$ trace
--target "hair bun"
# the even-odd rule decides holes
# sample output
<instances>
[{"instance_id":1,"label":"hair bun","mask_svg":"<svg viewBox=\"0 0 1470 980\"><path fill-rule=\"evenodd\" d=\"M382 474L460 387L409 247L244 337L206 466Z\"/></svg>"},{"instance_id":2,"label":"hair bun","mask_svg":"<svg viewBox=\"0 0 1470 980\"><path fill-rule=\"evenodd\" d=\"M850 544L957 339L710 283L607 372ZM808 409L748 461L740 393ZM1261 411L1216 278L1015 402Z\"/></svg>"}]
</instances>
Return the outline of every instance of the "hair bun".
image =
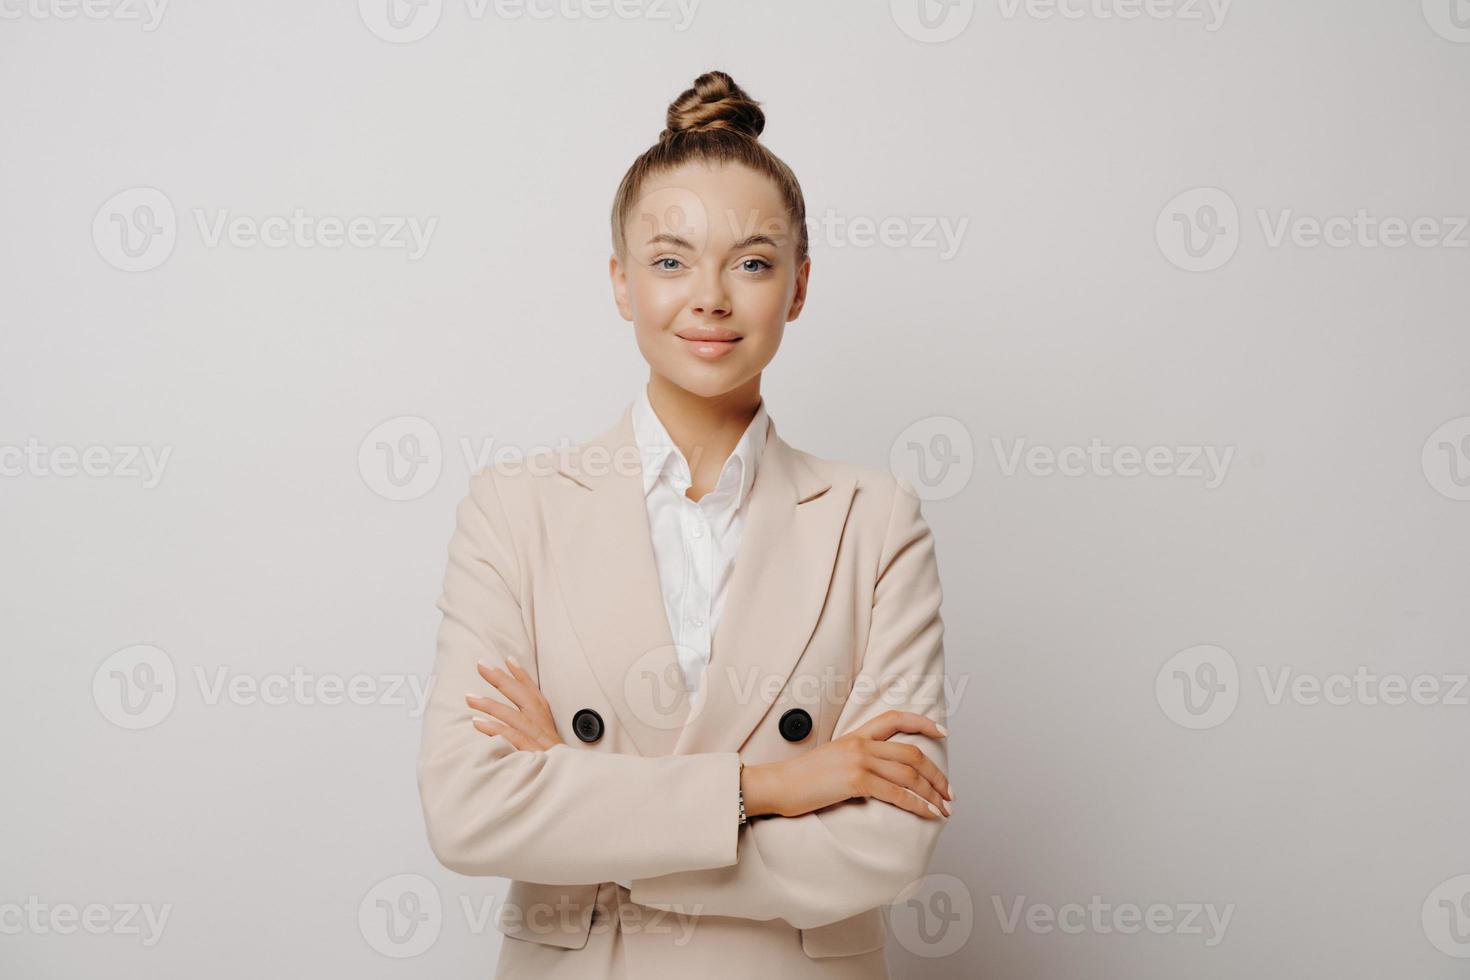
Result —
<instances>
[{"instance_id":1,"label":"hair bun","mask_svg":"<svg viewBox=\"0 0 1470 980\"><path fill-rule=\"evenodd\" d=\"M677 134L716 131L733 131L757 140L763 130L766 120L757 102L751 99L727 73L717 70L704 73L695 80L693 85L670 104L667 111L667 127L659 136L666 140Z\"/></svg>"}]
</instances>

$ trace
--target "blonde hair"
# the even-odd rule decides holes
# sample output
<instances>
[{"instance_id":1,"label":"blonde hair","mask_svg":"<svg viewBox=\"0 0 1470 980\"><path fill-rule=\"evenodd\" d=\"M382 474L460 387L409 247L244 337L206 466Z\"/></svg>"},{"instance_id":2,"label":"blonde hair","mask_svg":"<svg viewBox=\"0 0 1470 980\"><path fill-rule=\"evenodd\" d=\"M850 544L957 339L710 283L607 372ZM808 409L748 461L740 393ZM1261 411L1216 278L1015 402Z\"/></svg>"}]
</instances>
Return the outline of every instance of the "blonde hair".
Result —
<instances>
[{"instance_id":1,"label":"blonde hair","mask_svg":"<svg viewBox=\"0 0 1470 980\"><path fill-rule=\"evenodd\" d=\"M790 168L758 140L766 121L760 106L726 72L715 70L700 75L667 109L666 126L655 143L635 159L618 186L611 209L612 243L618 257L626 256L624 224L646 181L653 175L669 172L688 162L697 161L713 165L736 163L769 177L777 186L796 236L796 258L798 265L809 255L805 203L800 184Z\"/></svg>"}]
</instances>

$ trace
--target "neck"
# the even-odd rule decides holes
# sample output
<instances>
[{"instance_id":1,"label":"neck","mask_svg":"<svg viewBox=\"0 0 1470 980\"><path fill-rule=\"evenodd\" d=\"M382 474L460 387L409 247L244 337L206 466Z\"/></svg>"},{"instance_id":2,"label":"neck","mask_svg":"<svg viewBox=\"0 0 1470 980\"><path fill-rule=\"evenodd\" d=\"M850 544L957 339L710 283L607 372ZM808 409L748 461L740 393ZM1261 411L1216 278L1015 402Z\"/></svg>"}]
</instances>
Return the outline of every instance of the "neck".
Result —
<instances>
[{"instance_id":1,"label":"neck","mask_svg":"<svg viewBox=\"0 0 1470 980\"><path fill-rule=\"evenodd\" d=\"M759 409L761 400L759 374L740 387L715 397L705 397L692 393L658 374L651 374L647 386L650 405L689 464L695 487L706 488L714 484L724 464Z\"/></svg>"}]
</instances>

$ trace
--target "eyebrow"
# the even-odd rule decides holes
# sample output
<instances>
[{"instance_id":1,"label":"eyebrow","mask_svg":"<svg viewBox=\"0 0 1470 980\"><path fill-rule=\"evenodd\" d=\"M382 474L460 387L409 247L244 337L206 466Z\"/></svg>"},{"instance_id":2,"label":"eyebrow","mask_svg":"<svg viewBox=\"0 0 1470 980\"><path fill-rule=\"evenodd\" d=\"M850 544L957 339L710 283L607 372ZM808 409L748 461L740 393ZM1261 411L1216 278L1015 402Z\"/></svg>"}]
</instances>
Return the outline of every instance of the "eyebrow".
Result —
<instances>
[{"instance_id":1,"label":"eyebrow","mask_svg":"<svg viewBox=\"0 0 1470 980\"><path fill-rule=\"evenodd\" d=\"M779 248L779 242L767 235L758 233L749 236L731 245L730 251L739 251L761 243L775 248ZM645 244L652 245L661 243L692 251L694 247L692 243L680 236L669 233L660 233L650 238Z\"/></svg>"}]
</instances>

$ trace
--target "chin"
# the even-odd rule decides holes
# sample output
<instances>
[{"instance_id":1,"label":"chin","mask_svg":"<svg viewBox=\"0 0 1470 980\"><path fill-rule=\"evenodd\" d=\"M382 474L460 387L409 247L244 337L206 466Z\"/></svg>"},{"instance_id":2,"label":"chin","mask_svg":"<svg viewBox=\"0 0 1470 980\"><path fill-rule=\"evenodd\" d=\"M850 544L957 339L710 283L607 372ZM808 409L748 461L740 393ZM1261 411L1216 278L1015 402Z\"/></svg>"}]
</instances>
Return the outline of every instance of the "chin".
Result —
<instances>
[{"instance_id":1,"label":"chin","mask_svg":"<svg viewBox=\"0 0 1470 980\"><path fill-rule=\"evenodd\" d=\"M736 388L746 379L742 372L730 370L730 366L721 365L705 371L690 371L684 368L668 372L664 375L681 388L695 395L706 398L713 398L726 394Z\"/></svg>"}]
</instances>

